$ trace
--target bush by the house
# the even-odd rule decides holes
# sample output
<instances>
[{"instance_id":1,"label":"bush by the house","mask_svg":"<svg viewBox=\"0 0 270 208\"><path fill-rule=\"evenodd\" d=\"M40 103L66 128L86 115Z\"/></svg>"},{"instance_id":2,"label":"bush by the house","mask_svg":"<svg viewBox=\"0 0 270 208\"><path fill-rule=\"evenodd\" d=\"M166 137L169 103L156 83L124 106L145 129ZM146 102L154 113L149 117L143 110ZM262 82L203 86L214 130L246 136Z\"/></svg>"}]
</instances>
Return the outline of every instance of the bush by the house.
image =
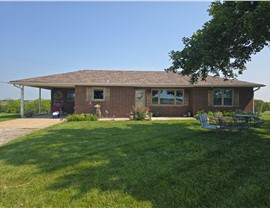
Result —
<instances>
[{"instance_id":1,"label":"bush by the house","mask_svg":"<svg viewBox=\"0 0 270 208\"><path fill-rule=\"evenodd\" d=\"M208 111L207 113L203 110L199 110L195 115L195 118L198 119L199 119L199 115L202 114L207 114L208 116L209 119L212 120L216 117L221 117L226 115L227 116L231 113L227 112L223 111L225 112L216 112Z\"/></svg>"},{"instance_id":2,"label":"bush by the house","mask_svg":"<svg viewBox=\"0 0 270 208\"><path fill-rule=\"evenodd\" d=\"M71 122L69 121L98 121L98 116L94 114L73 114L68 116L67 115L67 119L66 117L67 121Z\"/></svg>"},{"instance_id":3,"label":"bush by the house","mask_svg":"<svg viewBox=\"0 0 270 208\"><path fill-rule=\"evenodd\" d=\"M198 119L199 119L199 115L201 114L205 114L206 112L204 110L200 110L196 112L198 113L195 114L195 118Z\"/></svg>"},{"instance_id":4,"label":"bush by the house","mask_svg":"<svg viewBox=\"0 0 270 208\"><path fill-rule=\"evenodd\" d=\"M232 117L235 112L230 110L231 111L223 111L223 116L228 117Z\"/></svg>"},{"instance_id":5,"label":"bush by the house","mask_svg":"<svg viewBox=\"0 0 270 208\"><path fill-rule=\"evenodd\" d=\"M148 108L146 107L134 107L133 110L133 120L151 120L151 113L150 113Z\"/></svg>"}]
</instances>

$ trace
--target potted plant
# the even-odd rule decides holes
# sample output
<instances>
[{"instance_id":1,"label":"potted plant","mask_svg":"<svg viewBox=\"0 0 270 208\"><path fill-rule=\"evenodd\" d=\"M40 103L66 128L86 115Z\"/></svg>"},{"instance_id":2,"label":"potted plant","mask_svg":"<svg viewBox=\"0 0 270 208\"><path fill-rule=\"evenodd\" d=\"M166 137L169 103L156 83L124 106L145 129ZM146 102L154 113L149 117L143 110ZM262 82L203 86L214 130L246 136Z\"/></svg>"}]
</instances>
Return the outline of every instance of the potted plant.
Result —
<instances>
[{"instance_id":1,"label":"potted plant","mask_svg":"<svg viewBox=\"0 0 270 208\"><path fill-rule=\"evenodd\" d=\"M96 115L100 118L101 116L101 112L100 107L102 107L98 104L97 104L95 105L94 106Z\"/></svg>"}]
</instances>

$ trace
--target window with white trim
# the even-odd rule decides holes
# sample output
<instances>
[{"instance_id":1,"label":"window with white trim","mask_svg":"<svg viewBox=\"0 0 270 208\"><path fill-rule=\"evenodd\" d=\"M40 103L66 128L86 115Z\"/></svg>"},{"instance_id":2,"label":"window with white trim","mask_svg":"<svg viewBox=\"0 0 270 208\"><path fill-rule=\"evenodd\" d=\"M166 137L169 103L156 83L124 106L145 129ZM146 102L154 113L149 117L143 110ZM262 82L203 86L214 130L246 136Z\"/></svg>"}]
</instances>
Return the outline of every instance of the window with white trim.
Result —
<instances>
[{"instance_id":1,"label":"window with white trim","mask_svg":"<svg viewBox=\"0 0 270 208\"><path fill-rule=\"evenodd\" d=\"M105 92L103 88L93 88L93 100L98 101L104 101L105 99L105 93L103 92Z\"/></svg>"},{"instance_id":2,"label":"window with white trim","mask_svg":"<svg viewBox=\"0 0 270 208\"><path fill-rule=\"evenodd\" d=\"M216 106L232 106L233 104L233 90L231 89L217 89L213 90L213 105Z\"/></svg>"},{"instance_id":3,"label":"window with white trim","mask_svg":"<svg viewBox=\"0 0 270 208\"><path fill-rule=\"evenodd\" d=\"M152 96L152 105L183 105L184 99L184 90L178 89L177 90L173 89L154 89L151 94Z\"/></svg>"}]
</instances>

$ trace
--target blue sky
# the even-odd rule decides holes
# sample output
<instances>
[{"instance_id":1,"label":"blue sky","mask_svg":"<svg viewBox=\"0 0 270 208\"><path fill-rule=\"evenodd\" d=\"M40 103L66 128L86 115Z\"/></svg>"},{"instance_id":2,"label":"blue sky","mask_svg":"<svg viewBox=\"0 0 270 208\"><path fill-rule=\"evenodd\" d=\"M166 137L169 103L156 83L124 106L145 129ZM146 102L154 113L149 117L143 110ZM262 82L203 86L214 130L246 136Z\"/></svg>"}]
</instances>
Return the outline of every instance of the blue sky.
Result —
<instances>
[{"instance_id":1,"label":"blue sky","mask_svg":"<svg viewBox=\"0 0 270 208\"><path fill-rule=\"evenodd\" d=\"M171 50L179 50L183 49L182 38L191 36L193 32L201 28L204 23L210 19L207 10L211 2L90 2L0 2L0 99L9 98L19 98L20 90L5 82L18 79L61 73L85 69L139 70L162 70L171 66L168 54ZM255 98L270 101L270 73L268 69L270 62L270 51L269 47L253 57L252 62L248 63L247 68L243 76L239 76L240 80L260 83L269 85L255 93ZM38 95L38 90L34 88L26 88L25 99L36 99ZM43 98L49 98L49 91L43 90Z\"/></svg>"}]
</instances>

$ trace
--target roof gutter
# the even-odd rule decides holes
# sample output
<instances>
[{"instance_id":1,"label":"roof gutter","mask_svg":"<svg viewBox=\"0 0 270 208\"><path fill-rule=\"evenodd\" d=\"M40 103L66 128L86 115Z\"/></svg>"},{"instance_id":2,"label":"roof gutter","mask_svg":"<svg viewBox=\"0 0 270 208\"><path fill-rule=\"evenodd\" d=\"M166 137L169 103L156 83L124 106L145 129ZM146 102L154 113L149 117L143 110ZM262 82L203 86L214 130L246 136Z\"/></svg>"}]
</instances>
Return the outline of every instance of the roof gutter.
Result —
<instances>
[{"instance_id":1,"label":"roof gutter","mask_svg":"<svg viewBox=\"0 0 270 208\"><path fill-rule=\"evenodd\" d=\"M187 84L183 85L177 84L161 84L163 83L158 84L154 83L156 84L145 84L139 83L141 84L133 83L126 84L120 83L56 83L50 82L52 83L28 82L21 82L11 81L10 84L17 85L23 85L33 87L51 87L49 88L56 87L66 87L73 88L77 85L84 86L113 86L140 87L190 87L194 88L201 87L258 87L260 90L260 87L262 87L265 85L241 85L222 85L224 84L218 85L197 85Z\"/></svg>"},{"instance_id":2,"label":"roof gutter","mask_svg":"<svg viewBox=\"0 0 270 208\"><path fill-rule=\"evenodd\" d=\"M257 89L254 89L253 92L255 92L259 90L260 88L261 87L257 87Z\"/></svg>"},{"instance_id":3,"label":"roof gutter","mask_svg":"<svg viewBox=\"0 0 270 208\"><path fill-rule=\"evenodd\" d=\"M22 89L22 86L17 84L13 84L13 86L17 88Z\"/></svg>"}]
</instances>

